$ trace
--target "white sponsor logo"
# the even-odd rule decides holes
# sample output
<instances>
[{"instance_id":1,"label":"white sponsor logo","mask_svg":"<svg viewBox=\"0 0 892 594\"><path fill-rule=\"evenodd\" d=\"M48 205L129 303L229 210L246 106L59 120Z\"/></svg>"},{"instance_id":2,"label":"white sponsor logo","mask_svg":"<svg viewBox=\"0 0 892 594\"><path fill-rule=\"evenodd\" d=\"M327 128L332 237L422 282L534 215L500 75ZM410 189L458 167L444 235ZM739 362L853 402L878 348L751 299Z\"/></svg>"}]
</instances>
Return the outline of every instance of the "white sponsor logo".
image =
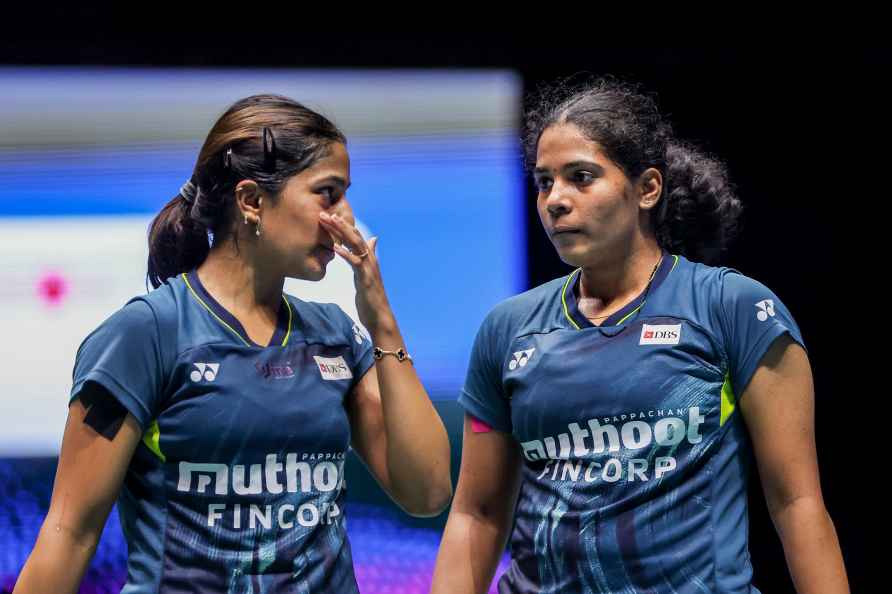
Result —
<instances>
[{"instance_id":1,"label":"white sponsor logo","mask_svg":"<svg viewBox=\"0 0 892 594\"><path fill-rule=\"evenodd\" d=\"M301 493L319 495L316 499L297 506L289 503L277 506L221 502L208 502L207 525L211 527L228 516L232 527L237 530L246 528L253 531L259 526L270 530L276 523L279 529L292 529L296 523L304 527L334 523L341 514L339 507L327 494L334 496L344 488L344 453L306 454L288 453L282 461L277 454L267 454L264 464L238 465L180 462L177 491L198 494L208 497L219 496L229 497L231 493L242 496L264 494Z\"/></svg>"},{"instance_id":2,"label":"white sponsor logo","mask_svg":"<svg viewBox=\"0 0 892 594\"><path fill-rule=\"evenodd\" d=\"M701 427L705 421L705 414L701 414L699 406L686 409L659 409L604 418L592 418L582 423L569 423L568 432L520 443L523 454L528 461L544 463L537 479L583 481L591 483L599 480L610 483L622 480L630 482L658 479L677 468L677 461L674 453L678 445L685 441L693 445L702 443ZM656 447L669 448L665 456L656 456ZM633 453L640 450L641 454L636 458Z\"/></svg>"},{"instance_id":3,"label":"white sponsor logo","mask_svg":"<svg viewBox=\"0 0 892 594\"><path fill-rule=\"evenodd\" d=\"M524 350L513 353L513 357L508 366L510 370L514 370L518 367L523 367L527 364L533 353L537 349L532 348L530 349Z\"/></svg>"},{"instance_id":4,"label":"white sponsor logo","mask_svg":"<svg viewBox=\"0 0 892 594\"><path fill-rule=\"evenodd\" d=\"M303 527L311 527L321 524L334 524L341 515L340 509L335 501L323 501L319 503L307 502L300 505L296 508L294 504L285 504L278 506L249 504L243 508L243 504L230 505L222 503L208 503L207 526L213 528L218 521L223 521L227 515L231 517L232 527L237 530L247 529L253 532L259 527L271 529L276 522L279 530L292 529L296 523Z\"/></svg>"},{"instance_id":5,"label":"white sponsor logo","mask_svg":"<svg viewBox=\"0 0 892 594\"><path fill-rule=\"evenodd\" d=\"M238 465L228 465L216 463L196 463L180 461L177 491L206 494L211 486L214 494L226 496L233 492L238 495L280 494L284 491L294 493L329 492L341 487L343 482L343 454L305 455L301 458L295 453L287 453L283 464L276 454L267 454L264 464Z\"/></svg>"},{"instance_id":6,"label":"white sponsor logo","mask_svg":"<svg viewBox=\"0 0 892 594\"><path fill-rule=\"evenodd\" d=\"M208 363L198 362L193 364L195 368L190 375L190 379L195 382L201 382L203 379L210 382L215 380L220 366L220 363Z\"/></svg>"},{"instance_id":7,"label":"white sponsor logo","mask_svg":"<svg viewBox=\"0 0 892 594\"><path fill-rule=\"evenodd\" d=\"M351 379L353 375L342 356L329 358L318 356L313 356L319 369L321 375L324 380L332 380Z\"/></svg>"},{"instance_id":8,"label":"white sponsor logo","mask_svg":"<svg viewBox=\"0 0 892 594\"><path fill-rule=\"evenodd\" d=\"M756 316L759 321L766 321L770 317L774 317L775 313L773 300L769 299L766 299L755 304L755 307L759 309Z\"/></svg>"},{"instance_id":9,"label":"white sponsor logo","mask_svg":"<svg viewBox=\"0 0 892 594\"><path fill-rule=\"evenodd\" d=\"M353 324L352 329L354 334L354 338L357 344L362 344L364 337L360 329L357 324Z\"/></svg>"},{"instance_id":10,"label":"white sponsor logo","mask_svg":"<svg viewBox=\"0 0 892 594\"><path fill-rule=\"evenodd\" d=\"M681 332L681 324L673 325L653 325L643 324L639 345L670 344L679 344Z\"/></svg>"}]
</instances>

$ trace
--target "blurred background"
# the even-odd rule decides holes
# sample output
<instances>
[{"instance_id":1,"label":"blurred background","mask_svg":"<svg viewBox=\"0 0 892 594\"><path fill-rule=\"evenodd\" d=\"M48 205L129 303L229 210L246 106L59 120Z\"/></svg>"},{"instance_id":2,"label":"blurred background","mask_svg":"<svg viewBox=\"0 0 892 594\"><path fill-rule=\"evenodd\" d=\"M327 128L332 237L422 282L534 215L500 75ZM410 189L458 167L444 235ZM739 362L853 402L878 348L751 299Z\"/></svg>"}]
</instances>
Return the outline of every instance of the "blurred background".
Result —
<instances>
[{"instance_id":1,"label":"blurred background","mask_svg":"<svg viewBox=\"0 0 892 594\"><path fill-rule=\"evenodd\" d=\"M365 235L380 235L379 255L389 295L421 377L450 431L455 476L459 466L462 414L455 402L478 324L492 306L509 296L567 273L540 227L534 205L535 193L521 166L518 132L524 97L540 85L575 73L610 74L639 82L655 94L680 135L726 160L746 209L742 236L722 262L770 286L793 312L808 346L816 383L818 447L825 501L838 530L854 592L865 588L866 530L856 515L861 458L851 451L862 430L855 419L868 409L841 409L862 374L846 349L847 323L841 308L857 255L842 203L852 192L835 164L840 145L828 132L827 73L863 74L890 63L886 49L829 57L810 47L676 48L611 45L503 34L339 34L337 41L319 32L279 35L259 42L179 31L148 36L103 34L22 34L0 40L0 321L5 334L0 353L0 592L10 592L46 512L64 420L75 352L83 336L135 294L145 292L145 230L150 219L190 175L199 146L214 120L236 99L259 91L289 95L330 116L348 136L353 182L348 196ZM362 592L426 592L445 516L422 520L408 518L391 505L359 462L351 458L348 526ZM752 476L750 545L756 585L764 592L794 592L756 475ZM125 577L126 547L114 512L81 592L118 592ZM312 299L337 302L353 316L351 271L337 258L322 284L290 282L285 290Z\"/></svg>"}]
</instances>

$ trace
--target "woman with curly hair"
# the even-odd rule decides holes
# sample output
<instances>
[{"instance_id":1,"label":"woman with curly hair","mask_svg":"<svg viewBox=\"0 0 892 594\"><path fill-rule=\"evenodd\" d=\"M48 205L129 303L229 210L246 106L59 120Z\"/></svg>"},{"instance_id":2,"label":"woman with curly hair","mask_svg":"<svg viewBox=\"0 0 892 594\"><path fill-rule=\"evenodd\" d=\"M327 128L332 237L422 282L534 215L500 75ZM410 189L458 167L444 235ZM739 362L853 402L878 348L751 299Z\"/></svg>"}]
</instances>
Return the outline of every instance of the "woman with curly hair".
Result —
<instances>
[{"instance_id":1,"label":"woman with curly hair","mask_svg":"<svg viewBox=\"0 0 892 594\"><path fill-rule=\"evenodd\" d=\"M538 194L537 209L544 228L562 260L576 268L573 272L505 301L492 309L477 334L465 386L459 399L466 411L460 479L437 561L433 593L486 592L511 529L511 564L499 583L499 593L611 592L690 593L754 593L747 541L747 470L754 453L771 516L780 536L798 592L848 592L838 538L821 496L814 440L812 376L801 333L788 309L770 289L730 268L712 266L734 235L741 210L723 164L675 138L652 98L625 83L602 78L579 89L561 85L544 93L527 115L526 150Z\"/></svg>"}]
</instances>

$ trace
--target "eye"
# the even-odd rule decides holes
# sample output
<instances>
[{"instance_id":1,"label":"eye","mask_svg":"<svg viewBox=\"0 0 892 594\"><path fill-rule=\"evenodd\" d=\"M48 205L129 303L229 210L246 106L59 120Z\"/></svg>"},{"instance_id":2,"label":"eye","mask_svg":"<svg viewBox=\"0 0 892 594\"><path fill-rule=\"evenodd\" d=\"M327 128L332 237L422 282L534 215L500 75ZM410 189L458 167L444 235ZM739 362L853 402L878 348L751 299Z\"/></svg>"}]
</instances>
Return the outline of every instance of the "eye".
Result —
<instances>
[{"instance_id":1,"label":"eye","mask_svg":"<svg viewBox=\"0 0 892 594\"><path fill-rule=\"evenodd\" d=\"M328 203L329 206L333 205L339 200L341 196L337 187L331 186L325 186L318 189L316 192L324 197Z\"/></svg>"},{"instance_id":2,"label":"eye","mask_svg":"<svg viewBox=\"0 0 892 594\"><path fill-rule=\"evenodd\" d=\"M579 185L583 185L591 183L595 179L595 175L593 173L583 170L578 170L573 173L572 178L573 182Z\"/></svg>"},{"instance_id":3,"label":"eye","mask_svg":"<svg viewBox=\"0 0 892 594\"><path fill-rule=\"evenodd\" d=\"M534 184L536 188L540 193L548 191L551 188L553 181L552 179L546 176L538 176L534 178Z\"/></svg>"}]
</instances>

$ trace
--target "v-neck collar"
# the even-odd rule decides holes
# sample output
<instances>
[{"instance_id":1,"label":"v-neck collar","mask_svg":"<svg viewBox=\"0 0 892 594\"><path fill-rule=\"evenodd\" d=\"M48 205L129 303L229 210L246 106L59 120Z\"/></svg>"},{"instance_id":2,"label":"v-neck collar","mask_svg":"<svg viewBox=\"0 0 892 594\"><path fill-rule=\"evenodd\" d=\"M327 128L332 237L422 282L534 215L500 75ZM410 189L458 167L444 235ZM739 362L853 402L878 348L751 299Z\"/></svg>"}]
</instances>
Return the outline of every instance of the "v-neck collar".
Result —
<instances>
[{"instance_id":1,"label":"v-neck collar","mask_svg":"<svg viewBox=\"0 0 892 594\"><path fill-rule=\"evenodd\" d=\"M221 305L206 289L199 278L196 269L186 273L182 273L182 277L191 293L202 306L219 322L239 338L241 342L248 346L264 348L264 345L260 345L252 341L239 320ZM279 307L277 317L276 328L267 346L285 346L290 336L293 316L291 306L283 294L284 306Z\"/></svg>"},{"instance_id":2,"label":"v-neck collar","mask_svg":"<svg viewBox=\"0 0 892 594\"><path fill-rule=\"evenodd\" d=\"M661 262L648 286L634 299L610 316L598 327L585 317L579 309L576 294L576 290L581 278L581 267L569 275L561 290L561 297L564 316L576 329L589 328L602 328L621 325L635 313L642 308L646 300L648 293L655 291L668 275L678 262L678 256L669 254L664 251Z\"/></svg>"}]
</instances>

